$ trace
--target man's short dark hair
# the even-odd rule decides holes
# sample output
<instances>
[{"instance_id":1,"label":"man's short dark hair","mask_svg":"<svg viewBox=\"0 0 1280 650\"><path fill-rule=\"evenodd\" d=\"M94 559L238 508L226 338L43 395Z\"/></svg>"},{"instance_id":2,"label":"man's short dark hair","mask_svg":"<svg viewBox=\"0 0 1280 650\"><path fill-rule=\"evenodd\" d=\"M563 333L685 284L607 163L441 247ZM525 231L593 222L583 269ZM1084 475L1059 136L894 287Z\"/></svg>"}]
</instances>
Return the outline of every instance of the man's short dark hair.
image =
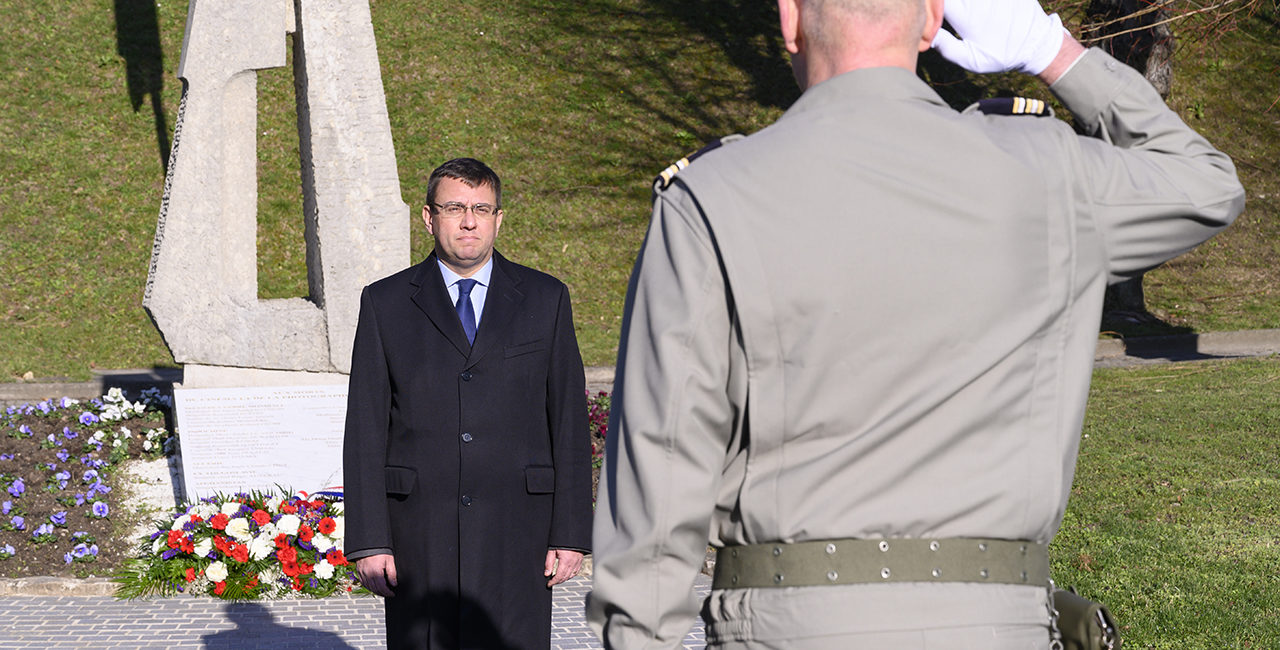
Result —
<instances>
[{"instance_id":1,"label":"man's short dark hair","mask_svg":"<svg viewBox=\"0 0 1280 650\"><path fill-rule=\"evenodd\" d=\"M496 208L500 209L502 204L501 195L501 181L495 172L481 161L471 158L464 157L450 160L442 164L431 173L427 184L426 204L427 208L434 208L434 201L439 183L442 178L451 178L460 181L473 188L484 186L492 187L495 195Z\"/></svg>"}]
</instances>

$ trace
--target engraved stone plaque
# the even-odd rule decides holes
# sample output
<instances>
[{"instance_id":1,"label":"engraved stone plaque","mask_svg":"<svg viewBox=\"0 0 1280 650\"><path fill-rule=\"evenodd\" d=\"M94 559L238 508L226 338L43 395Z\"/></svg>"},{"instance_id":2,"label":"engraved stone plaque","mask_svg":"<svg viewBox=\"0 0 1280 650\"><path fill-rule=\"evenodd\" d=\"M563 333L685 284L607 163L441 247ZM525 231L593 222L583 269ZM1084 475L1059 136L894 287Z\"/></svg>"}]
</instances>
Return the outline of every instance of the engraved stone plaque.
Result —
<instances>
[{"instance_id":1,"label":"engraved stone plaque","mask_svg":"<svg viewBox=\"0 0 1280 650\"><path fill-rule=\"evenodd\" d=\"M229 494L259 490L288 494L300 490L311 492L342 485L342 451L347 392L345 385L333 385L220 388L175 388L174 393L186 497L193 500L219 493Z\"/></svg>"}]
</instances>

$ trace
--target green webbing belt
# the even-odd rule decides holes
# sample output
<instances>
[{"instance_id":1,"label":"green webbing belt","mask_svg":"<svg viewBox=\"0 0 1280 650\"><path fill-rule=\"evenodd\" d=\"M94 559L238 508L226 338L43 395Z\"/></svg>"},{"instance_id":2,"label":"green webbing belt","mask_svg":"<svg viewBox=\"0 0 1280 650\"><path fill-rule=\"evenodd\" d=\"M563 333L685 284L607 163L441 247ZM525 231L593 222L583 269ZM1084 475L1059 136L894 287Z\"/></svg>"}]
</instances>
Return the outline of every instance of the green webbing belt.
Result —
<instances>
[{"instance_id":1,"label":"green webbing belt","mask_svg":"<svg viewBox=\"0 0 1280 650\"><path fill-rule=\"evenodd\" d=\"M713 589L833 585L900 582L963 582L1047 586L1050 582L1047 546L1037 542L973 538L942 538L938 539L843 539L730 546L717 551Z\"/></svg>"}]
</instances>

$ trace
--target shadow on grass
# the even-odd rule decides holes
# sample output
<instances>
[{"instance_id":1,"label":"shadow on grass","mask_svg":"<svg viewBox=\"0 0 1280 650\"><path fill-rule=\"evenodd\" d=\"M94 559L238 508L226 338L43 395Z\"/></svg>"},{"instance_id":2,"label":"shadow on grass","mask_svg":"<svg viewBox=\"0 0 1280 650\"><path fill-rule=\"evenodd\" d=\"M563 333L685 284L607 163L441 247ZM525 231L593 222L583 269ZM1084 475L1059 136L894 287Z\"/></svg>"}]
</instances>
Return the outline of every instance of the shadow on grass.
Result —
<instances>
[{"instance_id":1,"label":"shadow on grass","mask_svg":"<svg viewBox=\"0 0 1280 650\"><path fill-rule=\"evenodd\" d=\"M114 0L117 44L117 53L125 60L128 91L132 108L136 112L141 109L145 97L149 95L154 118L158 152L163 170L167 173L170 150L169 135L163 105L164 64L156 2L152 0Z\"/></svg>"}]
</instances>

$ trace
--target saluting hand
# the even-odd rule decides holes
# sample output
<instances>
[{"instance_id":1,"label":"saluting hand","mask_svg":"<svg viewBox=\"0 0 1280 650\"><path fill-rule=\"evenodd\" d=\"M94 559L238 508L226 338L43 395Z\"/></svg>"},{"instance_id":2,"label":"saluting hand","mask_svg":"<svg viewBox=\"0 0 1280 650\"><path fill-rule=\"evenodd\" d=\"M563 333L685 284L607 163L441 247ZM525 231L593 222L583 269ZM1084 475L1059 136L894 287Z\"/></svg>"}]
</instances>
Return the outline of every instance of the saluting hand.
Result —
<instances>
[{"instance_id":1,"label":"saluting hand","mask_svg":"<svg viewBox=\"0 0 1280 650\"><path fill-rule=\"evenodd\" d=\"M549 577L548 587L562 583L575 576L581 568L584 556L581 552L564 549L550 549L547 553L544 569L544 576Z\"/></svg>"},{"instance_id":2,"label":"saluting hand","mask_svg":"<svg viewBox=\"0 0 1280 650\"><path fill-rule=\"evenodd\" d=\"M1054 61L1065 36L1065 30L1057 14L1046 15L1038 0L945 0L944 16L957 35L940 28L933 42L933 47L947 59L972 72L983 73L1017 70L1037 76Z\"/></svg>"}]
</instances>

